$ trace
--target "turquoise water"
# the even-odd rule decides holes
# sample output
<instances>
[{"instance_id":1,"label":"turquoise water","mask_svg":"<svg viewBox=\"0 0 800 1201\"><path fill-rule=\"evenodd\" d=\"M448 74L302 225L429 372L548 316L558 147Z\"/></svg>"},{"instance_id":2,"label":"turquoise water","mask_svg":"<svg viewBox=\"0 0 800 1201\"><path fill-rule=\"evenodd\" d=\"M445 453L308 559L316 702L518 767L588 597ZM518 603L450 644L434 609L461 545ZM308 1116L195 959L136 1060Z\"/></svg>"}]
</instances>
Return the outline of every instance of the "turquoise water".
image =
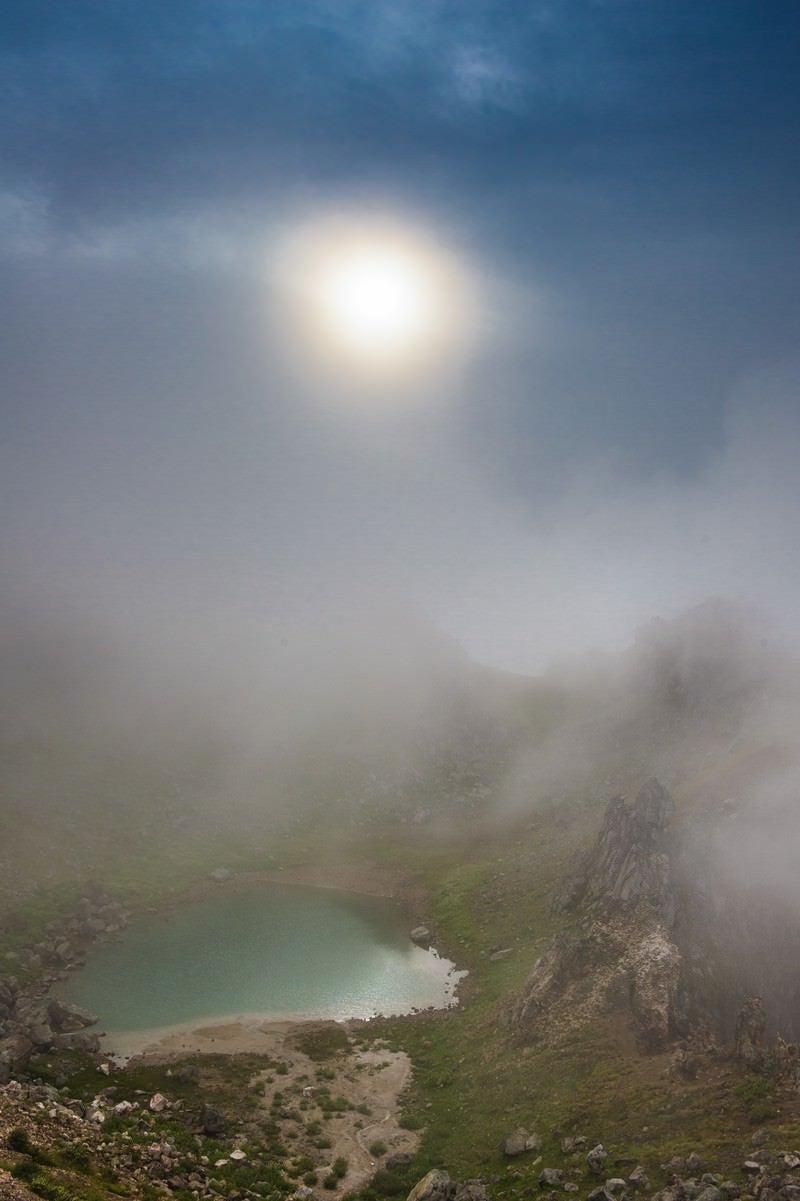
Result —
<instances>
[{"instance_id":1,"label":"turquoise water","mask_svg":"<svg viewBox=\"0 0 800 1201\"><path fill-rule=\"evenodd\" d=\"M69 977L62 991L65 999L94 1011L108 1035L157 1029L187 1023L238 1016L347 1018L402 1013L430 1006L441 1007L452 1003L452 989L458 976L450 962L411 943L397 907L386 901L321 889L271 885L240 891L224 890L167 914L133 920L120 942L96 948L83 968Z\"/></svg>"}]
</instances>

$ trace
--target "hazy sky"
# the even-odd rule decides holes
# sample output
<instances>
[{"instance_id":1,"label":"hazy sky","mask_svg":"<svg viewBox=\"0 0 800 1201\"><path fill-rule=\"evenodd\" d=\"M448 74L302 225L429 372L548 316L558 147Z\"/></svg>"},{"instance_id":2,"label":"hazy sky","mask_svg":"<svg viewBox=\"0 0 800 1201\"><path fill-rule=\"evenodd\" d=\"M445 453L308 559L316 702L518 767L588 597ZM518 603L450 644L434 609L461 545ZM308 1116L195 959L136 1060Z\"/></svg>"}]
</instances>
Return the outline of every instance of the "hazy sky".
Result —
<instances>
[{"instance_id":1,"label":"hazy sky","mask_svg":"<svg viewBox=\"0 0 800 1201\"><path fill-rule=\"evenodd\" d=\"M284 631L318 626L330 609L371 612L390 600L429 615L476 657L524 672L567 650L625 641L635 625L717 593L762 604L791 623L800 582L798 191L800 6L789 0L233 0L10 0L2 6L0 232L3 349L0 567L15 603L31 594L153 632L193 623ZM437 246L469 279L477 315L457 357L393 385L357 382L293 338L275 265L297 228L343 214L352 221L388 221Z\"/></svg>"}]
</instances>

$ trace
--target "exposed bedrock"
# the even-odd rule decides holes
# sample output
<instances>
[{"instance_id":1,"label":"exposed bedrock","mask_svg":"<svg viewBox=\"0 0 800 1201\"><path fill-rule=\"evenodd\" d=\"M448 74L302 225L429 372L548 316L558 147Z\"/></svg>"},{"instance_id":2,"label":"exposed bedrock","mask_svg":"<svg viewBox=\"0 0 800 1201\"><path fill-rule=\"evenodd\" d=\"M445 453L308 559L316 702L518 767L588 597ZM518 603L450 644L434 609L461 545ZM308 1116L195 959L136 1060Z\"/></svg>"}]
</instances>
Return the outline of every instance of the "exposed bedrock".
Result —
<instances>
[{"instance_id":1,"label":"exposed bedrock","mask_svg":"<svg viewBox=\"0 0 800 1201\"><path fill-rule=\"evenodd\" d=\"M677 1039L689 1040L695 1047L708 1045L715 1040L741 1043L740 1059L754 1066L764 1058L764 1018L758 1002L747 1000L769 983L767 1001L787 1037L798 1038L790 1018L800 982L798 958L780 953L780 948L796 946L800 931L796 916L748 904L748 894L726 884L713 857L714 831L709 821L677 824L672 797L655 778L646 782L631 805L618 796L609 803L596 844L578 856L552 899L552 912L574 921L557 935L532 970L510 1013L511 1023L523 1037L536 1037L540 1029L559 1031L614 1011L625 1011L643 1051L659 1051ZM753 964L772 962L756 980ZM737 1015L744 1004L747 1012L736 1027Z\"/></svg>"}]
</instances>

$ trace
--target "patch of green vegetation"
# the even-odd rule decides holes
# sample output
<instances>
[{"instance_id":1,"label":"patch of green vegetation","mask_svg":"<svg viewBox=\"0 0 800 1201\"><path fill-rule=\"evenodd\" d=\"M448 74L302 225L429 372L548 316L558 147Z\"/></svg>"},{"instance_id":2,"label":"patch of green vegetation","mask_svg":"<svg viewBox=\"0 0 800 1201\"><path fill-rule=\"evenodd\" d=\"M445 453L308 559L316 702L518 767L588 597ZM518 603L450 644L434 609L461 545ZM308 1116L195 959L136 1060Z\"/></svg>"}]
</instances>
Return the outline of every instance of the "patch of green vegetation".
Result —
<instances>
[{"instance_id":1,"label":"patch of green vegetation","mask_svg":"<svg viewBox=\"0 0 800 1201\"><path fill-rule=\"evenodd\" d=\"M34 1153L34 1148L31 1143L27 1130L21 1127L15 1127L9 1133L6 1138L7 1147L18 1154L31 1155Z\"/></svg>"},{"instance_id":2,"label":"patch of green vegetation","mask_svg":"<svg viewBox=\"0 0 800 1201\"><path fill-rule=\"evenodd\" d=\"M91 1155L87 1147L81 1143L76 1142L72 1143L65 1143L58 1146L55 1153L58 1161L61 1165L88 1175L92 1174L93 1164Z\"/></svg>"},{"instance_id":3,"label":"patch of green vegetation","mask_svg":"<svg viewBox=\"0 0 800 1201\"><path fill-rule=\"evenodd\" d=\"M751 1124L758 1125L776 1118L778 1114L775 1095L775 1082L768 1077L752 1074L748 1074L735 1088L736 1097L741 1104Z\"/></svg>"},{"instance_id":4,"label":"patch of green vegetation","mask_svg":"<svg viewBox=\"0 0 800 1201\"><path fill-rule=\"evenodd\" d=\"M340 1024L331 1022L303 1030L294 1037L294 1043L300 1051L316 1062L323 1062L333 1058L347 1051L350 1046L346 1029Z\"/></svg>"},{"instance_id":5,"label":"patch of green vegetation","mask_svg":"<svg viewBox=\"0 0 800 1201\"><path fill-rule=\"evenodd\" d=\"M45 1201L106 1201L107 1195L82 1181L78 1186L70 1181L60 1179L40 1166L28 1160L13 1169L12 1174L25 1183L30 1190Z\"/></svg>"},{"instance_id":6,"label":"patch of green vegetation","mask_svg":"<svg viewBox=\"0 0 800 1201\"><path fill-rule=\"evenodd\" d=\"M368 1186L359 1195L367 1201L374 1201L378 1198L385 1197L395 1197L407 1194L413 1182L409 1175L383 1169L379 1169L374 1174Z\"/></svg>"},{"instance_id":7,"label":"patch of green vegetation","mask_svg":"<svg viewBox=\"0 0 800 1201\"><path fill-rule=\"evenodd\" d=\"M369 1144L369 1149L370 1155L374 1158L379 1158L385 1154L387 1150L387 1144L381 1140L375 1140Z\"/></svg>"},{"instance_id":8,"label":"patch of green vegetation","mask_svg":"<svg viewBox=\"0 0 800 1201\"><path fill-rule=\"evenodd\" d=\"M355 1108L353 1104L344 1097L340 1095L332 1096L326 1087L320 1088L316 1099L319 1107L322 1111L324 1116L351 1111Z\"/></svg>"}]
</instances>

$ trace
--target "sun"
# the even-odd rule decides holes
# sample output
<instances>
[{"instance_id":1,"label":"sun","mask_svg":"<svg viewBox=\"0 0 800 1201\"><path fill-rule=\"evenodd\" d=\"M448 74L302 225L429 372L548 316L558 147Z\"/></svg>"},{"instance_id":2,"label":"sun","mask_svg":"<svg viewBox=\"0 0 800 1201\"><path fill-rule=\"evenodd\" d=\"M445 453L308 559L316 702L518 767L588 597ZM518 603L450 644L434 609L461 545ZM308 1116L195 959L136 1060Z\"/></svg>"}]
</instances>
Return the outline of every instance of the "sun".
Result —
<instances>
[{"instance_id":1,"label":"sun","mask_svg":"<svg viewBox=\"0 0 800 1201\"><path fill-rule=\"evenodd\" d=\"M356 354L371 357L390 355L413 349L431 336L436 324L436 297L433 282L421 263L406 251L387 245L367 243L361 246L349 247L325 265L319 279L318 298L322 317L331 335Z\"/></svg>"},{"instance_id":2,"label":"sun","mask_svg":"<svg viewBox=\"0 0 800 1201\"><path fill-rule=\"evenodd\" d=\"M428 370L447 361L466 338L469 287L464 267L429 234L399 223L364 218L342 217L313 221L287 238L282 257L283 282L304 356L313 366L325 371L335 368L363 375L375 383L382 377L389 381Z\"/></svg>"}]
</instances>

